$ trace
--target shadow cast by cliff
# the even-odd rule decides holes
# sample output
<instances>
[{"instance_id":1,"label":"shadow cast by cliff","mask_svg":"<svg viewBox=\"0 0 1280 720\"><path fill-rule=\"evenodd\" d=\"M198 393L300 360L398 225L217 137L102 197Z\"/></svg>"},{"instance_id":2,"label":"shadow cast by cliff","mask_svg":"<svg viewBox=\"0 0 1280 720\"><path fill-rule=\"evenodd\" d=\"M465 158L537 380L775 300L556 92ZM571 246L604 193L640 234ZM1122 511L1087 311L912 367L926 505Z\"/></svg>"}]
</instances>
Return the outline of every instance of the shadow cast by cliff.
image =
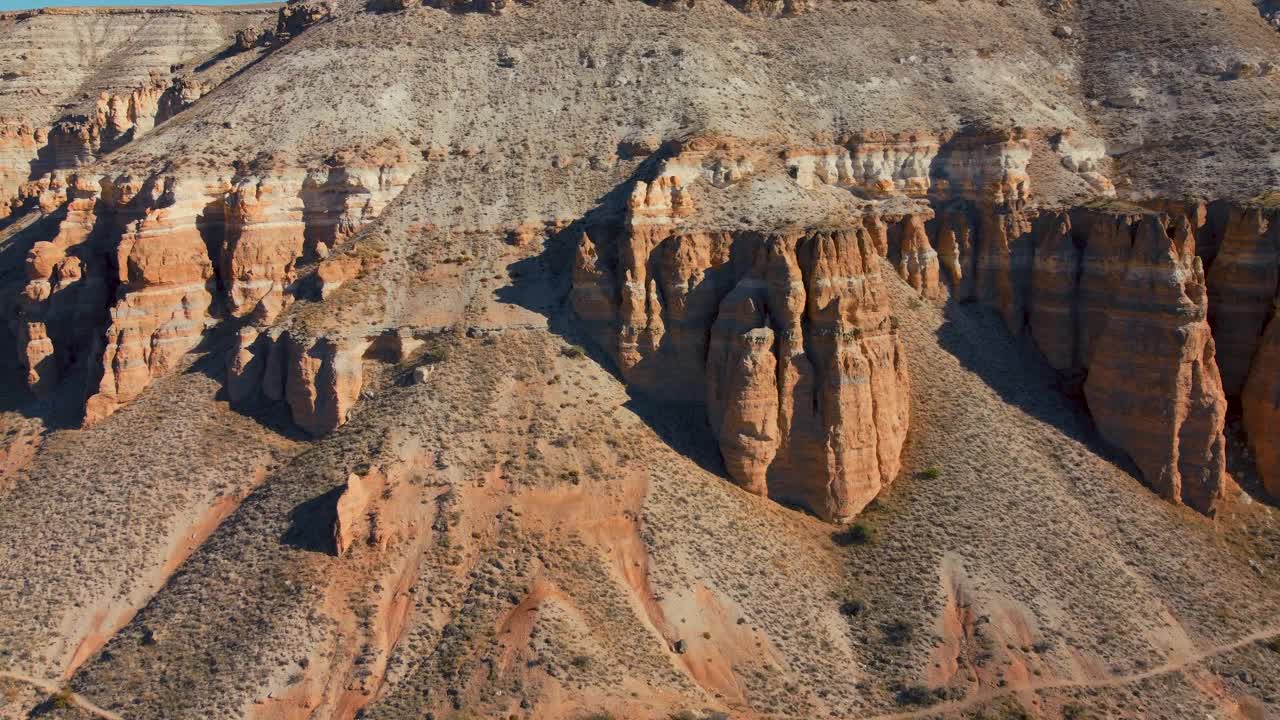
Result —
<instances>
[{"instance_id":1,"label":"shadow cast by cliff","mask_svg":"<svg viewBox=\"0 0 1280 720\"><path fill-rule=\"evenodd\" d=\"M1016 337L1009 334L998 313L975 302L958 302L951 299L944 308L944 324L937 330L938 345L958 360L964 368L976 374L1008 404L1049 425L1136 477L1140 477L1137 468L1127 456L1110 446L1099 436L1082 397L1077 398L1069 390L1078 383L1066 380L1048 364L1025 333Z\"/></svg>"},{"instance_id":2,"label":"shadow cast by cliff","mask_svg":"<svg viewBox=\"0 0 1280 720\"><path fill-rule=\"evenodd\" d=\"M337 548L333 534L333 528L337 518L337 502L344 488L340 485L325 493L303 502L294 507L289 513L288 518L289 526L281 538L281 544L294 549L337 556Z\"/></svg>"},{"instance_id":3,"label":"shadow cast by cliff","mask_svg":"<svg viewBox=\"0 0 1280 720\"><path fill-rule=\"evenodd\" d=\"M569 343L583 347L590 359L605 368L627 387L629 398L626 407L637 414L668 445L709 472L728 478L718 447L710 426L705 405L698 401L678 402L652 396L626 384L616 363L599 345L570 306L571 273L579 240L585 232L602 244L612 243L625 215L626 203L635 180L652 178L655 169L667 155L665 148L641 163L633 174L598 200L596 207L574 222L546 239L541 253L512 263L507 269L511 283L496 290L494 295L499 301L533 311L546 317L549 330ZM612 247L601 247L602 252L613 253Z\"/></svg>"}]
</instances>

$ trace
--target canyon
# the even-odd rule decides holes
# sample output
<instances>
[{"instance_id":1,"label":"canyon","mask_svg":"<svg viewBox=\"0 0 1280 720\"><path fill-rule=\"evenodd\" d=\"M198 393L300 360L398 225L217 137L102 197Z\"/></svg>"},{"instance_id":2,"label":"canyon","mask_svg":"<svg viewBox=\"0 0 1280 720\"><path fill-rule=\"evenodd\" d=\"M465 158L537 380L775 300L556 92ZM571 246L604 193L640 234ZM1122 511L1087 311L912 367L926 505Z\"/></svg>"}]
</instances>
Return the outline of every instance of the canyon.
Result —
<instances>
[{"instance_id":1,"label":"canyon","mask_svg":"<svg viewBox=\"0 0 1280 720\"><path fill-rule=\"evenodd\" d=\"M293 0L282 5L28 10L0 16L0 373L0 553L0 715L70 717L463 718L1158 717L1270 718L1280 707L1279 665L1280 321L1279 37L1266 3L1159 0L1153 8L1088 0L463 2Z\"/></svg>"}]
</instances>

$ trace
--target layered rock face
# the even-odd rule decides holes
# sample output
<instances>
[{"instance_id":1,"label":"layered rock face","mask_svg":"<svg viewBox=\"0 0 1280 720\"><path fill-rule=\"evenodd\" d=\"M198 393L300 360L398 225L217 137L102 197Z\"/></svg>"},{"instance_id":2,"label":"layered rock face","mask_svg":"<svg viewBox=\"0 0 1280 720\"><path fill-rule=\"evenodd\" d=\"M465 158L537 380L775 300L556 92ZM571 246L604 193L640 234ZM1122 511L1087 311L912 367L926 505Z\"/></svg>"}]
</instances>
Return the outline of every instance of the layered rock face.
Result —
<instances>
[{"instance_id":1,"label":"layered rock face","mask_svg":"<svg viewBox=\"0 0 1280 720\"><path fill-rule=\"evenodd\" d=\"M1276 299L1275 310L1256 353L1250 374L1242 395L1243 415L1244 424L1260 475L1266 489L1274 497L1280 497L1280 298Z\"/></svg>"},{"instance_id":2,"label":"layered rock face","mask_svg":"<svg viewBox=\"0 0 1280 720\"><path fill-rule=\"evenodd\" d=\"M1249 410L1246 426L1264 476L1275 485L1273 463L1260 457L1275 448L1277 433L1262 331L1273 316L1280 264L1270 211L1229 205L1163 204L1153 210L1098 206L1051 210L1030 205L1031 136L1017 131L977 136L861 135L831 146L772 149L696 140L679 145L650 181L635 182L623 223L589 229L581 239L573 273L573 306L631 384L676 399L704 398L730 476L749 490L803 504L828 519L851 516L892 477L906 417L895 410L907 388L884 307L876 259L881 256L924 298L982 302L998 313L1011 333L1029 335L1050 365L1082 392L1103 437L1131 457L1148 483L1163 496L1210 514L1234 486L1225 469L1224 428L1228 397L1241 396ZM870 201L860 215L829 231L762 232L697 227L699 187L723 188L779 170L804 191L841 188ZM1054 141L1065 168L1087 174L1100 171L1086 140L1065 133ZM841 308L824 315L811 305L824 292L823 305ZM826 345L831 337L859 337L858 342ZM888 210L905 199L908 211ZM801 467L822 469L805 477Z\"/></svg>"},{"instance_id":3,"label":"layered rock face","mask_svg":"<svg viewBox=\"0 0 1280 720\"><path fill-rule=\"evenodd\" d=\"M26 258L27 282L16 304L17 314L13 321L19 359L27 370L27 383L37 394L44 394L53 389L69 370L86 370L95 351L94 342L87 341L104 322L109 292L100 252L91 241L97 224L98 188L87 180L78 180L66 188L67 200L61 209L62 217L57 234L50 240L35 243Z\"/></svg>"},{"instance_id":4,"label":"layered rock face","mask_svg":"<svg viewBox=\"0 0 1280 720\"><path fill-rule=\"evenodd\" d=\"M874 244L866 228L854 227L779 234L742 233L672 234L645 248L643 235L625 235L618 240L620 268L600 264L590 235L583 235L575 277L573 303L580 316L597 320L597 339L611 352L629 383L669 399L703 397L730 476L749 491L804 505L826 519L853 517L896 476L908 419L908 379L901 344L892 325ZM603 288L621 287L617 294Z\"/></svg>"},{"instance_id":5,"label":"layered rock face","mask_svg":"<svg viewBox=\"0 0 1280 720\"><path fill-rule=\"evenodd\" d=\"M1105 325L1094 344L1085 392L1102 436L1128 453L1156 492L1208 512L1223 498L1226 482L1224 428L1227 403L1215 357L1215 345L1207 319L1207 293L1202 263L1195 253L1194 239L1187 221L1180 219L1171 225L1151 216L1142 220L1121 281L1111 288L1112 302L1105 312Z\"/></svg>"},{"instance_id":6,"label":"layered rock face","mask_svg":"<svg viewBox=\"0 0 1280 720\"><path fill-rule=\"evenodd\" d=\"M581 238L573 274L572 305L633 386L676 400L703 399L729 475L747 490L807 507L825 519L842 520L854 516L896 476L908 421L908 381L902 347L893 326L880 271L882 258L925 298L942 301L948 294L944 274L997 300L1004 294L1013 312L1008 243L996 246L979 262L973 207L987 207L988 225L1017 234L1025 222L1016 211L1027 200L1030 141L1024 133L1012 132L974 138L920 134L858 134L826 146L767 148L721 139L697 138L677 144L651 181L635 182L621 226L592 228ZM867 201L864 209L826 228L763 232L699 227L696 190L775 182L778 176L817 196ZM956 205L939 220L928 199Z\"/></svg>"},{"instance_id":7,"label":"layered rock face","mask_svg":"<svg viewBox=\"0 0 1280 720\"><path fill-rule=\"evenodd\" d=\"M34 127L28 120L17 118L0 118L0 219L8 218L13 213L13 206L19 203L18 192L19 187L30 179L33 162L38 160L40 149L48 145L48 129Z\"/></svg>"},{"instance_id":8,"label":"layered rock face","mask_svg":"<svg viewBox=\"0 0 1280 720\"><path fill-rule=\"evenodd\" d=\"M1280 214L1273 207L1212 206L1208 207L1206 229L1215 253L1208 270L1209 319L1217 343L1224 388L1229 396L1240 398L1246 434L1254 455L1261 480L1270 494L1280 498L1280 386L1280 324L1277 320L1280 297Z\"/></svg>"},{"instance_id":9,"label":"layered rock face","mask_svg":"<svg viewBox=\"0 0 1280 720\"><path fill-rule=\"evenodd\" d=\"M85 420L98 420L137 395L152 379L170 371L180 357L199 343L214 300L213 268L196 221L209 191L201 182L158 176L143 180L122 176L91 182L77 177L72 181L57 234L49 241L36 242L28 257L28 284L21 299L15 330L31 388L39 393L50 391L70 368L85 372L91 390Z\"/></svg>"},{"instance_id":10,"label":"layered rock face","mask_svg":"<svg viewBox=\"0 0 1280 720\"><path fill-rule=\"evenodd\" d=\"M998 311L1011 333L1028 333L1049 364L1073 384L1082 382L1089 409L1103 437L1132 458L1146 480L1161 495L1211 513L1232 484L1225 470L1223 431L1227 401L1216 359L1217 354L1209 320L1210 305L1202 261L1196 254L1193 227L1184 215L1098 210L978 210L978 218L957 219L952 212L943 219L936 242L943 248L968 246L974 282L950 278L959 298L978 300ZM958 262L965 264L965 252L957 252Z\"/></svg>"},{"instance_id":11,"label":"layered rock face","mask_svg":"<svg viewBox=\"0 0 1280 720\"><path fill-rule=\"evenodd\" d=\"M47 187L61 170L72 170L92 162L102 155L153 129L156 125L193 103L207 88L199 83L180 80L171 81L154 74L147 84L123 93L101 92L90 114L66 115L48 128L34 129L26 122L4 122L0 135L0 219L10 216Z\"/></svg>"},{"instance_id":12,"label":"layered rock face","mask_svg":"<svg viewBox=\"0 0 1280 720\"><path fill-rule=\"evenodd\" d=\"M257 405L283 402L298 427L315 436L325 435L348 421L359 399L364 380L364 361L377 359L401 362L423 344L410 333L395 331L372 336L322 337L310 338L276 327L265 330L250 326L240 329L237 348L228 358L227 389L232 406L244 408Z\"/></svg>"},{"instance_id":13,"label":"layered rock face","mask_svg":"<svg viewBox=\"0 0 1280 720\"><path fill-rule=\"evenodd\" d=\"M212 87L186 70L174 75L187 62L225 49L240 28L260 23L279 13L272 8L163 8L61 9L0 14L0 26L5 32L5 80L0 95L0 218L9 216L25 200L23 185L57 170L79 167L143 134L191 104Z\"/></svg>"},{"instance_id":14,"label":"layered rock face","mask_svg":"<svg viewBox=\"0 0 1280 720\"><path fill-rule=\"evenodd\" d=\"M617 363L626 381L650 393L676 401L703 400L730 476L748 491L808 507L821 517L838 521L854 516L896 476L908 422L908 378L901 343L892 322L882 278L876 228L856 221L838 228L771 232L680 229L677 221L693 212L693 197L687 185L704 169L714 181L724 164L696 153L671 160L655 180L635 183L625 221L620 228L589 229L581 239L573 275L572 305Z\"/></svg>"},{"instance_id":15,"label":"layered rock face","mask_svg":"<svg viewBox=\"0 0 1280 720\"><path fill-rule=\"evenodd\" d=\"M224 317L254 316L260 322L269 322L293 299L297 263L327 252L327 244L339 242L370 220L402 189L411 171L391 166L345 168L337 165L314 172L296 171L233 181L195 176L155 176L141 181L125 176L94 181L76 176L63 191L68 199L56 211L64 214L55 238L35 245L28 260L28 285L24 290L14 328L30 387L39 393L49 392L72 367L83 372L89 387L85 422L100 420L137 395L155 378L170 372L182 356L199 345L207 329ZM342 417L342 409L328 410L323 400L314 400L322 417Z\"/></svg>"},{"instance_id":16,"label":"layered rock face","mask_svg":"<svg viewBox=\"0 0 1280 720\"><path fill-rule=\"evenodd\" d=\"M1050 364L1072 382L1083 382L1090 410L1106 438L1126 452L1142 470L1144 478L1162 494L1209 513L1232 485L1222 460L1222 426L1229 397L1256 409L1245 427L1256 453L1275 445L1276 426L1260 422L1258 395L1247 387L1253 378L1267 378L1264 332L1273 315L1280 265L1273 210L1238 204L1157 203L1151 211L1110 210L1104 207L1061 210L968 207L943 210L933 230L945 277L957 298L978 300L998 310L1012 333L1028 333ZM1276 487L1276 475L1260 457L1259 469L1268 487Z\"/></svg>"},{"instance_id":17,"label":"layered rock face","mask_svg":"<svg viewBox=\"0 0 1280 720\"><path fill-rule=\"evenodd\" d=\"M42 161L44 171L72 168L91 162L99 155L109 151L152 129L157 122L162 100L169 90L170 82L165 76L153 75L147 84L123 93L101 92L89 114L69 116L58 121L49 131L49 146ZM173 112L173 99L167 103Z\"/></svg>"},{"instance_id":18,"label":"layered rock face","mask_svg":"<svg viewBox=\"0 0 1280 720\"><path fill-rule=\"evenodd\" d=\"M1240 394L1248 377L1250 367L1267 322L1272 313L1272 302L1280 285L1280 217L1257 207L1215 208L1221 230L1208 274L1209 316L1219 347L1224 388L1231 396Z\"/></svg>"},{"instance_id":19,"label":"layered rock face","mask_svg":"<svg viewBox=\"0 0 1280 720\"><path fill-rule=\"evenodd\" d=\"M997 311L1012 334L1028 334L1050 364L1083 391L1103 437L1129 455L1153 489L1209 513L1232 487L1222 458L1226 398L1239 396L1251 409L1245 426L1258 455L1275 445L1262 398L1269 383L1261 350L1280 274L1273 211L1261 207L1167 204L1150 211L1106 206L1054 210L1031 205L1028 172L1033 137L1014 131L978 136L858 135L827 145L778 148L703 137L672 144L651 180L633 182L622 221L596 224L582 235L573 271L572 305L630 383L652 394L705 405L729 474L744 487L840 520L854 515L895 476L907 423L905 366L884 298L881 258L925 299L979 301ZM45 392L69 374L83 373L92 389L86 420L104 417L168 371L223 317L252 318L228 370L232 402L282 401L305 431L323 435L347 421L361 392L363 364L376 337L313 337L267 328L293 300L301 265L316 263L313 285L323 299L362 270L358 257L329 251L379 212L408 181L407 161L400 157L385 164L337 160L318 170L262 170L228 180L172 177L70 182L59 235L33 250L16 333L32 387ZM778 185L855 208L819 227L716 224L753 189ZM1275 471L1260 461L1264 479L1273 486Z\"/></svg>"},{"instance_id":20,"label":"layered rock face","mask_svg":"<svg viewBox=\"0 0 1280 720\"><path fill-rule=\"evenodd\" d=\"M179 16L189 12L199 17L210 16L212 37L185 38L198 53L222 47L223 53L190 71L181 61L150 67L136 85L100 89L96 100L58 107L73 110L55 119L10 117L0 120L0 219L10 215L39 190L28 186L33 181L47 181L51 173L83 167L143 135L185 109L226 79L243 61L230 60L222 66L217 62L260 45L272 49L331 15L332 5L324 1L292 0L275 10L274 31L266 22L265 10L203 9L160 10L149 12L163 20L170 14ZM130 11L109 11L113 16L129 17ZM180 60L188 60L190 50L183 50ZM186 36L188 28L170 33Z\"/></svg>"},{"instance_id":21,"label":"layered rock face","mask_svg":"<svg viewBox=\"0 0 1280 720\"><path fill-rule=\"evenodd\" d=\"M183 356L199 343L210 318L216 287L212 263L197 223L210 193L199 183L167 177L151 179L129 202L128 213L110 265L114 269L115 299L111 308L102 360L103 375L96 392L88 398L85 421L89 423L102 419L138 395L152 380L173 370Z\"/></svg>"},{"instance_id":22,"label":"layered rock face","mask_svg":"<svg viewBox=\"0 0 1280 720\"><path fill-rule=\"evenodd\" d=\"M256 312L259 319L267 323L277 316L293 295L297 262L328 256L329 249L350 236L379 213L403 188L410 174L403 169L404 158L396 158L397 164L368 167L337 166L310 172L295 172L241 179L224 198L225 238L222 250L221 276L227 289L230 314L244 317Z\"/></svg>"}]
</instances>

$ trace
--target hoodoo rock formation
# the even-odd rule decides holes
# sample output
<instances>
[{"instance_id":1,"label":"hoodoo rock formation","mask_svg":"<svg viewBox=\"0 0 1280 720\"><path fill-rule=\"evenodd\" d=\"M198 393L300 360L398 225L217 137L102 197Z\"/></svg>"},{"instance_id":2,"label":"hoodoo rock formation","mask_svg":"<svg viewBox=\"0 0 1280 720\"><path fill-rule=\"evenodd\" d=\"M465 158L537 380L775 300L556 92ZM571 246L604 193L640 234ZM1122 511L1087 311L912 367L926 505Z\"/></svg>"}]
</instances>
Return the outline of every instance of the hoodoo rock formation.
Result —
<instances>
[{"instance_id":1,"label":"hoodoo rock formation","mask_svg":"<svg viewBox=\"0 0 1280 720\"><path fill-rule=\"evenodd\" d=\"M371 336L335 337L298 335L279 327L263 329L252 325L240 328L236 349L228 357L226 382L230 403L241 408L283 402L297 426L313 436L323 436L347 422L359 399L364 381L364 360L380 360L401 363L421 347L422 341L402 329Z\"/></svg>"},{"instance_id":2,"label":"hoodoo rock formation","mask_svg":"<svg viewBox=\"0 0 1280 720\"><path fill-rule=\"evenodd\" d=\"M28 283L17 306L14 330L31 389L47 393L73 365L88 381L85 422L101 420L138 395L153 379L168 374L221 318L253 316L259 324L271 321L295 297L296 264L314 260L374 218L403 188L411 171L399 156L382 165L348 167L337 165L318 171L292 171L269 177L232 180L195 174L164 174L142 179L124 176L91 180L78 174L46 198L63 218L53 239L35 245L28 260ZM346 267L341 257L331 262ZM334 409L332 418L346 415Z\"/></svg>"},{"instance_id":3,"label":"hoodoo rock formation","mask_svg":"<svg viewBox=\"0 0 1280 720\"><path fill-rule=\"evenodd\" d=\"M340 556L347 555L356 544L362 543L384 551L398 530L396 512L390 507L394 492L394 480L379 467L372 467L361 474L353 473L348 476L344 489L337 501L333 532L335 551Z\"/></svg>"},{"instance_id":4,"label":"hoodoo rock formation","mask_svg":"<svg viewBox=\"0 0 1280 720\"><path fill-rule=\"evenodd\" d=\"M770 232L684 229L680 223L696 212L691 183L727 186L749 174L745 157L733 158L733 147L693 140L686 153L666 161L657 179L635 182L622 226L589 230L581 238L574 270L572 303L629 382L646 391L672 400L703 398L729 474L748 491L806 506L822 517L835 520L853 517L896 477L908 423L908 383L905 359L891 316L880 270L882 224L870 219L870 230L859 220L838 228ZM920 221L907 219L903 255L931 256ZM603 258L592 233L610 242Z\"/></svg>"},{"instance_id":5,"label":"hoodoo rock formation","mask_svg":"<svg viewBox=\"0 0 1280 720\"><path fill-rule=\"evenodd\" d=\"M979 301L999 313L1011 334L1027 334L1068 386L1082 390L1103 437L1130 456L1156 492L1210 514L1235 485L1226 472L1224 427L1228 397L1238 397L1255 361L1280 271L1269 211L1228 204L1156 204L1152 210L1098 205L1057 209L1032 206L1028 174L1034 140L1027 132L976 136L861 135L833 148L779 149L726 140L696 139L673 145L652 180L635 181L624 219L615 225L589 227L581 238L573 272L573 306L631 385L674 399L703 398L729 474L748 490L804 505L826 518L849 517L894 478L905 425L905 374L881 298L880 257L927 300ZM809 194L840 187L871 201L834 230L770 232L708 227L698 221L702 196L723 206L735 186L769 182L779 171ZM1245 392L1254 447L1273 447L1274 430L1262 427L1255 399ZM823 350L827 338L858 338ZM824 468L805 476L798 468Z\"/></svg>"},{"instance_id":6,"label":"hoodoo rock formation","mask_svg":"<svg viewBox=\"0 0 1280 720\"><path fill-rule=\"evenodd\" d=\"M201 339L214 299L214 274L205 243L195 223L204 206L205 188L181 184L173 177L150 178L134 195L133 183L126 179L104 187L104 201L116 209L112 219L123 226L106 251L113 253L106 265L117 273L108 281L116 287L102 358L102 378L97 391L88 398L85 420L88 424L103 418L138 395L155 378L169 373Z\"/></svg>"},{"instance_id":7,"label":"hoodoo rock formation","mask_svg":"<svg viewBox=\"0 0 1280 720\"><path fill-rule=\"evenodd\" d=\"M1122 449L1137 463L1147 482L1161 495L1182 501L1208 513L1222 499L1229 480L1226 474L1224 428L1227 404L1215 358L1215 345L1207 320L1207 294L1201 261L1196 255L1192 231L1184 217L1168 225L1156 217L1142 219L1123 274L1111 290L1111 302L1105 312L1105 325L1094 344L1085 391L1094 418L1103 436Z\"/></svg>"}]
</instances>

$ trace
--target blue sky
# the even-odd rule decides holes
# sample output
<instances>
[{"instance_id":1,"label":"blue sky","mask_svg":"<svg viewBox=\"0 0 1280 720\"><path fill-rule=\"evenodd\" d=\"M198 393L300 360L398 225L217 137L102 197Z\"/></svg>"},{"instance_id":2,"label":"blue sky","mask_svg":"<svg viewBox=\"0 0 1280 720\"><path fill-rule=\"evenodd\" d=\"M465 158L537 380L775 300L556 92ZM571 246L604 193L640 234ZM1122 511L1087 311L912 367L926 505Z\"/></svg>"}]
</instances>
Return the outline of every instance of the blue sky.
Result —
<instances>
[{"instance_id":1,"label":"blue sky","mask_svg":"<svg viewBox=\"0 0 1280 720\"><path fill-rule=\"evenodd\" d=\"M38 7L101 6L184 5L198 4L211 5L247 4L245 0L0 0L0 11L29 9ZM249 0L253 2L261 2L264 0Z\"/></svg>"}]
</instances>

